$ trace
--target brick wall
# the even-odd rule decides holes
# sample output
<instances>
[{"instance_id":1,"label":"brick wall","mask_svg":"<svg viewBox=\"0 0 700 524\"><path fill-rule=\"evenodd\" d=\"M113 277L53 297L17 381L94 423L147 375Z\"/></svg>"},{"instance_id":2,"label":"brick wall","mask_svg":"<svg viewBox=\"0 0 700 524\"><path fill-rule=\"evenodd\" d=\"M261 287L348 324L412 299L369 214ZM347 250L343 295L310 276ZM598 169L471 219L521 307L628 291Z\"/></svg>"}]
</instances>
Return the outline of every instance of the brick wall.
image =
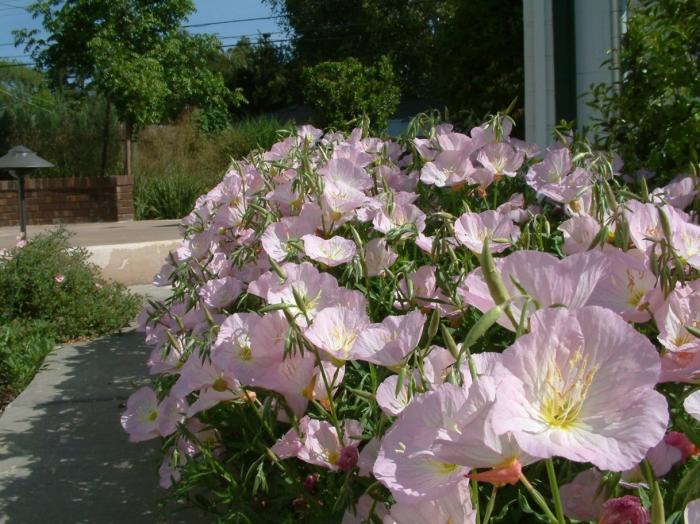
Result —
<instances>
[{"instance_id":1,"label":"brick wall","mask_svg":"<svg viewBox=\"0 0 700 524\"><path fill-rule=\"evenodd\" d=\"M58 178L35 179L30 176L25 178L25 209L28 224L40 224L117 221L133 219L134 214L133 201L133 177L121 176L114 177ZM19 224L18 198L17 181L13 180L0 180L0 226L12 226Z\"/></svg>"}]
</instances>

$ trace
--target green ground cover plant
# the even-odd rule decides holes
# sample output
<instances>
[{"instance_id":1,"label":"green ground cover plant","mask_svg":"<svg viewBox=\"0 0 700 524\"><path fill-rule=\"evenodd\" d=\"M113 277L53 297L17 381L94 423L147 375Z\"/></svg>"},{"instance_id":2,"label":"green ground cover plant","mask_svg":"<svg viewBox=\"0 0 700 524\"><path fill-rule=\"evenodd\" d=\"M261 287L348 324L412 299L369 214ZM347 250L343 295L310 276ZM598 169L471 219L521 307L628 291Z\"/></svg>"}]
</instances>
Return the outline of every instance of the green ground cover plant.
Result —
<instances>
[{"instance_id":1,"label":"green ground cover plant","mask_svg":"<svg viewBox=\"0 0 700 524\"><path fill-rule=\"evenodd\" d=\"M120 330L133 319L142 302L140 297L129 292L124 285L104 280L99 274L99 269L88 261L89 254L85 248L69 246L69 231L59 228L37 236L28 243L21 242L0 257L0 322L0 408L26 387L56 343L99 336Z\"/></svg>"},{"instance_id":2,"label":"green ground cover plant","mask_svg":"<svg viewBox=\"0 0 700 524\"><path fill-rule=\"evenodd\" d=\"M54 346L54 331L50 322L42 320L23 320L15 319L0 326L0 410L27 386L41 365L44 359Z\"/></svg>"}]
</instances>

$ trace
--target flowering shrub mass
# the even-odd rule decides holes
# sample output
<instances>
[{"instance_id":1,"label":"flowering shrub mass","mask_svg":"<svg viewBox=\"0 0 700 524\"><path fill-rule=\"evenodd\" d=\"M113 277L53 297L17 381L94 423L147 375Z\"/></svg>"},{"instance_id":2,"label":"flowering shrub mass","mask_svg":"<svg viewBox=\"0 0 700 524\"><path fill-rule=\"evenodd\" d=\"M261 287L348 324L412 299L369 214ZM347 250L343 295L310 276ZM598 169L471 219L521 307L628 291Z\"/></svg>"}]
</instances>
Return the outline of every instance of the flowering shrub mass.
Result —
<instances>
[{"instance_id":1,"label":"flowering shrub mass","mask_svg":"<svg viewBox=\"0 0 700 524\"><path fill-rule=\"evenodd\" d=\"M614 156L594 151L575 136L565 135L544 151L511 137L511 120L499 115L467 134L417 118L407 137L394 141L367 136L360 128L347 135L303 127L271 148L234 164L219 185L202 197L182 223L185 239L155 278L159 285L174 285L173 297L164 303L153 303L143 315L153 386L140 389L130 399L121 421L133 442L161 437L165 445L159 483L178 501L203 507L230 522L450 523L598 521L602 523L683 521L697 523L700 471L698 458L700 398L700 229L690 208L697 194L697 178L690 174L652 192L643 177L627 184Z\"/></svg>"}]
</instances>

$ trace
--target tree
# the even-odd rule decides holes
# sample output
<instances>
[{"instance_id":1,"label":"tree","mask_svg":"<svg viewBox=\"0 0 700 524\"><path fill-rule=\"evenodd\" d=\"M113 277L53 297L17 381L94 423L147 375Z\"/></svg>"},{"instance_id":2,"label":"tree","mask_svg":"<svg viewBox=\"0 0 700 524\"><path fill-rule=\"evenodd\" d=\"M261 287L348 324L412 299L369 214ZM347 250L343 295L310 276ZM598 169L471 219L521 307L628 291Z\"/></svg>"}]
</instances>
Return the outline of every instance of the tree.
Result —
<instances>
[{"instance_id":1,"label":"tree","mask_svg":"<svg viewBox=\"0 0 700 524\"><path fill-rule=\"evenodd\" d=\"M324 62L306 70L304 74L305 94L306 101L314 110L317 125L344 130L348 129L348 125L351 120L364 116L368 117L373 130L380 131L386 129L389 117L397 110L400 92L390 62L383 56L375 66L363 66L358 60L351 58L335 62Z\"/></svg>"},{"instance_id":2,"label":"tree","mask_svg":"<svg viewBox=\"0 0 700 524\"><path fill-rule=\"evenodd\" d=\"M450 0L365 0L361 1L333 0L266 0L274 10L285 17L283 21L292 36L293 56L300 68L312 66L324 61L338 61L351 57L356 58L366 64L371 64L384 55L388 56L399 79L402 93L409 97L422 97L430 94L431 78L435 53L434 29L446 18L450 18Z\"/></svg>"},{"instance_id":3,"label":"tree","mask_svg":"<svg viewBox=\"0 0 700 524\"><path fill-rule=\"evenodd\" d=\"M247 38L243 38L234 46L222 53L212 66L214 70L222 73L226 86L230 89L239 88L248 103L231 108L234 113L256 114L269 112L283 107L290 102L290 87L289 58L284 49L276 45L271 39L269 34L263 34L257 42L252 42Z\"/></svg>"},{"instance_id":4,"label":"tree","mask_svg":"<svg viewBox=\"0 0 700 524\"><path fill-rule=\"evenodd\" d=\"M403 99L423 99L439 107L445 106L465 124L481 120L486 113L506 109L516 96L520 102L513 112L516 119L522 117L523 61L522 0L385 0L266 0L283 19L292 41L292 66L299 70L326 61L338 61L353 57L365 64L373 64L382 56L388 57L397 76Z\"/></svg>"},{"instance_id":5,"label":"tree","mask_svg":"<svg viewBox=\"0 0 700 524\"><path fill-rule=\"evenodd\" d=\"M103 95L114 108L125 127L125 172L131 175L131 143L134 132L146 125L172 118L189 106L200 106L204 111L225 112L227 104L241 102L240 93L226 88L222 76L211 71L207 66L211 56L219 52L218 40L210 36L188 34L181 27L181 22L195 10L191 0L40 0L27 7L33 16L42 18L44 28L49 36L45 39L38 38L36 30L15 32L16 43L24 43L35 61L46 70L56 88L94 89Z\"/></svg>"},{"instance_id":6,"label":"tree","mask_svg":"<svg viewBox=\"0 0 700 524\"><path fill-rule=\"evenodd\" d=\"M598 129L605 145L619 150L629 171L644 168L660 172L659 185L680 171L688 170L690 161L697 162L698 145L700 139L700 3L696 0L640 0L630 11L619 57L620 81L613 89L601 84L594 89L595 104L602 116Z\"/></svg>"}]
</instances>

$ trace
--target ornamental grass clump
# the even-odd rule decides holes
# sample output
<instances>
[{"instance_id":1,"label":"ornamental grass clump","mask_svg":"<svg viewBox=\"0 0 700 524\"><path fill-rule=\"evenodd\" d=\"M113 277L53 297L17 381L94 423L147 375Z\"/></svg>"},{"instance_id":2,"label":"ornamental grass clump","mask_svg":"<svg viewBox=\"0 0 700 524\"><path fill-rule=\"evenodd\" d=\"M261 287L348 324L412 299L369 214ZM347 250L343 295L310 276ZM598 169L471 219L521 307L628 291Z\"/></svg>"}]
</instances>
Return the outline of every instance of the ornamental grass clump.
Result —
<instances>
[{"instance_id":1,"label":"ornamental grass clump","mask_svg":"<svg viewBox=\"0 0 700 524\"><path fill-rule=\"evenodd\" d=\"M626 186L615 156L594 151L580 137L562 134L546 151L511 137L510 118L498 115L466 134L422 116L413 123L407 136L395 141L371 137L361 128L347 135L303 127L265 151L233 164L221 183L202 197L182 223L185 239L156 276L156 284L175 286L170 300L150 304L140 319L152 352L147 364L154 381L131 396L121 421L133 442L161 437L164 450L159 482L173 500L202 507L229 522L445 523L611 521L619 514L656 523L696 513L700 477L697 385L700 379L700 232L695 213L684 210L697 200L697 178L692 174L652 191L645 184Z\"/></svg>"}]
</instances>

